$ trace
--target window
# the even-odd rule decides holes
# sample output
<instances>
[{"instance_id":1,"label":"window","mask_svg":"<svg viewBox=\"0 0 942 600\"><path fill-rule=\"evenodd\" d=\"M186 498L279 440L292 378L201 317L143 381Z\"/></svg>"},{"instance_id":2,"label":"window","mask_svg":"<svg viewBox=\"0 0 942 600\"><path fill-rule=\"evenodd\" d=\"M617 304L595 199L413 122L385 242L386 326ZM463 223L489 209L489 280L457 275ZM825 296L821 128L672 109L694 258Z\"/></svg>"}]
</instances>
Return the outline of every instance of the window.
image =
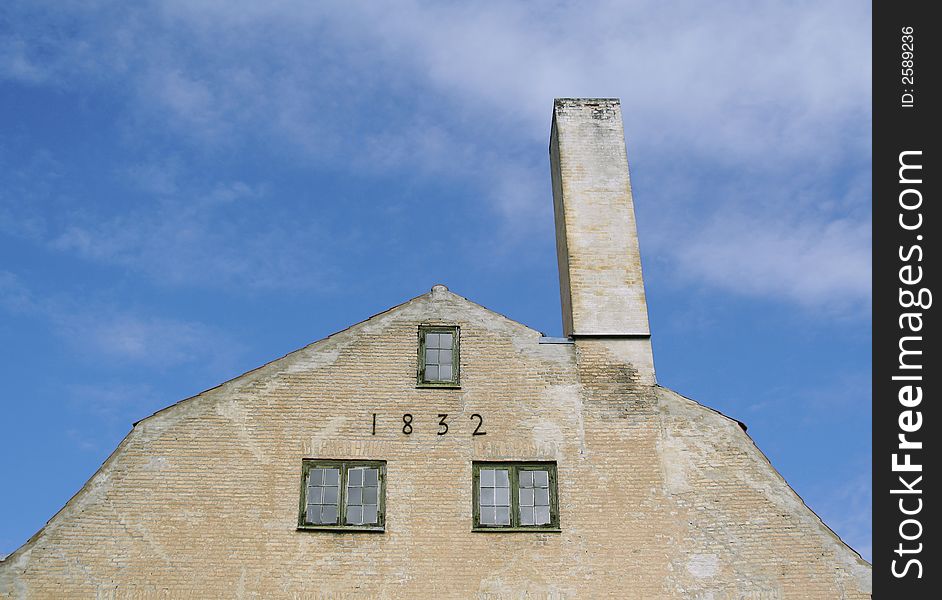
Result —
<instances>
[{"instance_id":1,"label":"window","mask_svg":"<svg viewBox=\"0 0 942 600\"><path fill-rule=\"evenodd\" d=\"M385 463L381 461L352 461L304 460L302 470L302 485L298 529L317 529L371 531L383 531L385 506Z\"/></svg>"},{"instance_id":2,"label":"window","mask_svg":"<svg viewBox=\"0 0 942 600\"><path fill-rule=\"evenodd\" d=\"M474 529L478 531L506 530L523 531L559 531L559 523L555 463L475 462L473 467Z\"/></svg>"},{"instance_id":3,"label":"window","mask_svg":"<svg viewBox=\"0 0 942 600\"><path fill-rule=\"evenodd\" d=\"M459 328L455 326L419 326L419 349L417 386L422 387L459 387Z\"/></svg>"}]
</instances>

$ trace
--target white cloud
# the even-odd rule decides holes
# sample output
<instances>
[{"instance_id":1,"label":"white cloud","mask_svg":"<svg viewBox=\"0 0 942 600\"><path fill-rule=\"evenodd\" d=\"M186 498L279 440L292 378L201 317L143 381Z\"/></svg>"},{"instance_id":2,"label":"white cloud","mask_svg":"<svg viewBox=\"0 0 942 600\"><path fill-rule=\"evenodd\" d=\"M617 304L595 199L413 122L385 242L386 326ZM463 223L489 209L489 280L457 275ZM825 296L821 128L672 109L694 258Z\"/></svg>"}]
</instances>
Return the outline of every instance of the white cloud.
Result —
<instances>
[{"instance_id":1,"label":"white cloud","mask_svg":"<svg viewBox=\"0 0 942 600\"><path fill-rule=\"evenodd\" d=\"M642 156L650 177L688 179L672 183L682 189L716 168L737 172L729 184L756 191L780 185L782 193L762 198L767 210L755 211L756 195L716 204L711 193L638 199L669 213L691 211L708 226L687 232L667 256L673 269L692 281L748 293L834 307L850 298L855 306L869 298L868 191L854 189L850 209L790 212L792 197L801 192L824 208L828 192L808 193L809 180L826 180L842 169L861 169L869 155L870 73L870 16L868 7L850 1L775 3L716 2L704 5L657 2L532 5L489 2L470 4L403 2L393 11L378 3L168 1L115 12L110 4L82 3L60 9L77 23L71 35L16 36L4 44L7 76L26 78L40 55L47 72L31 78L79 88L120 81L129 135L174 136L210 151L228 152L260 142L296 162L312 161L350 172L405 171L447 178L481 191L481 200L501 222L505 240L522 239L550 217L549 187L528 181L546 177L545 152L534 158L531 150L544 147L553 96L621 96L632 157ZM274 276L253 280L265 264L231 253L226 236L210 235L202 243L187 239L178 221L157 205L148 212L67 228L54 243L89 258L134 265L169 281L188 281L198 272L218 281L250 280L254 286L294 280L291 257L278 264ZM657 219L649 238L667 237L677 232L670 220ZM173 262L163 259L166 239L183 242ZM286 232L273 229L255 240L281 239Z\"/></svg>"}]
</instances>

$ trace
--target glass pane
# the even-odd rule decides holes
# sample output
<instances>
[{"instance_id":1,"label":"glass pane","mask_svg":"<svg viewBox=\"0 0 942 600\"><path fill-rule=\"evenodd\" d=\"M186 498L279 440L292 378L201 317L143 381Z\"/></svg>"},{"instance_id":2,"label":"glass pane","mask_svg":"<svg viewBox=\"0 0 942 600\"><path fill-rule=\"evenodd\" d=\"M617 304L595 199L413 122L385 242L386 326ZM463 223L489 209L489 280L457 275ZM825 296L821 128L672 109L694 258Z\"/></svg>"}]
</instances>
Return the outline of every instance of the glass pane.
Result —
<instances>
[{"instance_id":1,"label":"glass pane","mask_svg":"<svg viewBox=\"0 0 942 600\"><path fill-rule=\"evenodd\" d=\"M305 521L308 523L317 523L320 515L320 505L312 505L310 504L306 506Z\"/></svg>"},{"instance_id":2,"label":"glass pane","mask_svg":"<svg viewBox=\"0 0 942 600\"><path fill-rule=\"evenodd\" d=\"M494 487L495 481L495 471L492 469L482 469L480 472L480 487Z\"/></svg>"},{"instance_id":3,"label":"glass pane","mask_svg":"<svg viewBox=\"0 0 942 600\"><path fill-rule=\"evenodd\" d=\"M496 517L495 518L497 524L504 525L509 525L510 523L509 507L497 507L495 510Z\"/></svg>"},{"instance_id":4,"label":"glass pane","mask_svg":"<svg viewBox=\"0 0 942 600\"><path fill-rule=\"evenodd\" d=\"M520 525L534 525L534 509L531 507L520 507Z\"/></svg>"},{"instance_id":5,"label":"glass pane","mask_svg":"<svg viewBox=\"0 0 942 600\"><path fill-rule=\"evenodd\" d=\"M534 487L541 487L545 488L548 487L548 471L533 471L534 483Z\"/></svg>"},{"instance_id":6,"label":"glass pane","mask_svg":"<svg viewBox=\"0 0 942 600\"><path fill-rule=\"evenodd\" d=\"M439 335L439 348L451 350L452 348L452 333L443 333Z\"/></svg>"},{"instance_id":7,"label":"glass pane","mask_svg":"<svg viewBox=\"0 0 942 600\"><path fill-rule=\"evenodd\" d=\"M509 487L509 471L505 470L497 470L495 473L495 487Z\"/></svg>"},{"instance_id":8,"label":"glass pane","mask_svg":"<svg viewBox=\"0 0 942 600\"><path fill-rule=\"evenodd\" d=\"M540 525L545 525L550 523L550 512L549 507L538 507L534 509L535 510L534 519L535 524Z\"/></svg>"},{"instance_id":9,"label":"glass pane","mask_svg":"<svg viewBox=\"0 0 942 600\"><path fill-rule=\"evenodd\" d=\"M426 348L439 348L439 334L433 333L427 333L425 340L426 344Z\"/></svg>"},{"instance_id":10,"label":"glass pane","mask_svg":"<svg viewBox=\"0 0 942 600\"><path fill-rule=\"evenodd\" d=\"M378 483L378 469L371 468L369 469L364 469L364 485L371 486L376 486Z\"/></svg>"},{"instance_id":11,"label":"glass pane","mask_svg":"<svg viewBox=\"0 0 942 600\"><path fill-rule=\"evenodd\" d=\"M378 522L377 516L378 514L377 505L374 504L370 505L365 505L363 508L363 523L370 524L374 524Z\"/></svg>"},{"instance_id":12,"label":"glass pane","mask_svg":"<svg viewBox=\"0 0 942 600\"><path fill-rule=\"evenodd\" d=\"M519 473L519 480L520 486L528 488L533 487L533 478L532 471L521 470Z\"/></svg>"},{"instance_id":13,"label":"glass pane","mask_svg":"<svg viewBox=\"0 0 942 600\"><path fill-rule=\"evenodd\" d=\"M333 506L323 506L321 513L321 519L320 523L325 524L336 524L337 520L337 507Z\"/></svg>"},{"instance_id":14,"label":"glass pane","mask_svg":"<svg viewBox=\"0 0 942 600\"><path fill-rule=\"evenodd\" d=\"M358 487L362 486L363 476L363 469L354 468L348 471L348 487Z\"/></svg>"},{"instance_id":15,"label":"glass pane","mask_svg":"<svg viewBox=\"0 0 942 600\"><path fill-rule=\"evenodd\" d=\"M438 363L439 350L433 349L426 349L425 359L426 365L437 365Z\"/></svg>"},{"instance_id":16,"label":"glass pane","mask_svg":"<svg viewBox=\"0 0 942 600\"><path fill-rule=\"evenodd\" d=\"M439 381L439 369L437 365L426 365L425 374L425 379L428 381Z\"/></svg>"},{"instance_id":17,"label":"glass pane","mask_svg":"<svg viewBox=\"0 0 942 600\"><path fill-rule=\"evenodd\" d=\"M443 381L449 381L453 379L452 370L452 366L449 364L444 364L439 367L439 379Z\"/></svg>"},{"instance_id":18,"label":"glass pane","mask_svg":"<svg viewBox=\"0 0 942 600\"><path fill-rule=\"evenodd\" d=\"M339 484L339 469L333 468L329 469L324 469L324 483L327 485L335 485L335 486Z\"/></svg>"},{"instance_id":19,"label":"glass pane","mask_svg":"<svg viewBox=\"0 0 942 600\"><path fill-rule=\"evenodd\" d=\"M314 486L321 484L323 480L323 475L324 469L311 469L309 472L309 485Z\"/></svg>"},{"instance_id":20,"label":"glass pane","mask_svg":"<svg viewBox=\"0 0 942 600\"><path fill-rule=\"evenodd\" d=\"M349 524L362 524L362 510L360 506L352 507L352 506L347 508L347 513L346 522Z\"/></svg>"},{"instance_id":21,"label":"glass pane","mask_svg":"<svg viewBox=\"0 0 942 600\"><path fill-rule=\"evenodd\" d=\"M494 504L500 506L510 506L510 492L509 488L496 488L495 500Z\"/></svg>"},{"instance_id":22,"label":"glass pane","mask_svg":"<svg viewBox=\"0 0 942 600\"><path fill-rule=\"evenodd\" d=\"M480 506L494 506L494 488L482 488L480 491Z\"/></svg>"},{"instance_id":23,"label":"glass pane","mask_svg":"<svg viewBox=\"0 0 942 600\"><path fill-rule=\"evenodd\" d=\"M533 506L534 502L534 493L532 489L521 489L519 493L519 504L522 506Z\"/></svg>"},{"instance_id":24,"label":"glass pane","mask_svg":"<svg viewBox=\"0 0 942 600\"><path fill-rule=\"evenodd\" d=\"M488 507L480 507L480 524L496 524L495 515L495 509Z\"/></svg>"},{"instance_id":25,"label":"glass pane","mask_svg":"<svg viewBox=\"0 0 942 600\"><path fill-rule=\"evenodd\" d=\"M364 504L377 504L378 491L378 487L367 487L363 489L363 500L362 500Z\"/></svg>"},{"instance_id":26,"label":"glass pane","mask_svg":"<svg viewBox=\"0 0 942 600\"><path fill-rule=\"evenodd\" d=\"M362 488L348 488L348 505L358 505L362 504Z\"/></svg>"},{"instance_id":27,"label":"glass pane","mask_svg":"<svg viewBox=\"0 0 942 600\"><path fill-rule=\"evenodd\" d=\"M339 487L328 487L323 489L323 496L321 502L323 504L337 504L338 500Z\"/></svg>"},{"instance_id":28,"label":"glass pane","mask_svg":"<svg viewBox=\"0 0 942 600\"><path fill-rule=\"evenodd\" d=\"M308 496L307 501L312 504L322 504L322 494L324 488L320 487L310 487L308 490Z\"/></svg>"},{"instance_id":29,"label":"glass pane","mask_svg":"<svg viewBox=\"0 0 942 600\"><path fill-rule=\"evenodd\" d=\"M549 490L545 488L539 488L535 490L535 499L534 504L538 506L549 506Z\"/></svg>"}]
</instances>

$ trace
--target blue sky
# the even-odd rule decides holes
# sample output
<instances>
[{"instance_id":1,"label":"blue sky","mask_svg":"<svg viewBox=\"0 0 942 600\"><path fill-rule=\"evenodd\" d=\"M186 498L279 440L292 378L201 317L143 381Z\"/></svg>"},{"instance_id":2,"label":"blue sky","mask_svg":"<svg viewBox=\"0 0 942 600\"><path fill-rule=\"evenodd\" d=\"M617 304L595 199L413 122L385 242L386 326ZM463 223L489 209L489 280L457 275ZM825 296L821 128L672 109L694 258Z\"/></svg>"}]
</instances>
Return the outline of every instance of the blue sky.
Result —
<instances>
[{"instance_id":1,"label":"blue sky","mask_svg":"<svg viewBox=\"0 0 942 600\"><path fill-rule=\"evenodd\" d=\"M870 7L857 1L508 3L398 2L395 10L381 3L215 0L125 2L13 0L0 7L0 405L0 477L0 554L11 552L43 525L94 472L137 419L421 293L437 283L553 336L561 332L547 145L553 97L621 97L660 383L749 424L750 435L807 503L867 559L870 555L871 126Z\"/></svg>"}]
</instances>

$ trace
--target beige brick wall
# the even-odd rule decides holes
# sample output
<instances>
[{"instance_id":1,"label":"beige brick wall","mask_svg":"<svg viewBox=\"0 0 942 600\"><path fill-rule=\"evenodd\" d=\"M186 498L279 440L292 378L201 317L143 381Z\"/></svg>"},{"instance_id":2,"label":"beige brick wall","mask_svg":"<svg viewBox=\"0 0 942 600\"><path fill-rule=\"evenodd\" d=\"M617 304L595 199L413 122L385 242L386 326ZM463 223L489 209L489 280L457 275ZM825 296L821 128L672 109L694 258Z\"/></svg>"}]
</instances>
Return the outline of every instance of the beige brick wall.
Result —
<instances>
[{"instance_id":1,"label":"beige brick wall","mask_svg":"<svg viewBox=\"0 0 942 600\"><path fill-rule=\"evenodd\" d=\"M870 567L836 538L786 485L735 422L663 388L641 383L636 369L604 342L584 339L573 345L539 344L539 333L439 289L142 420L86 486L30 541L0 564L0 597L7 598L663 598L736 599L740 598L869 598ZM387 460L387 530L382 534L296 531L300 472L303 458L363 458ZM558 462L561 533L472 533L471 462L478 459L553 460ZM417 326L423 323L461 325L461 390L415 389ZM483 414L486 436L472 437L471 413ZM449 413L450 433L438 437L438 413ZM402 413L414 414L414 434L402 434ZM379 415L376 436L371 435L372 413Z\"/></svg>"}]
</instances>

